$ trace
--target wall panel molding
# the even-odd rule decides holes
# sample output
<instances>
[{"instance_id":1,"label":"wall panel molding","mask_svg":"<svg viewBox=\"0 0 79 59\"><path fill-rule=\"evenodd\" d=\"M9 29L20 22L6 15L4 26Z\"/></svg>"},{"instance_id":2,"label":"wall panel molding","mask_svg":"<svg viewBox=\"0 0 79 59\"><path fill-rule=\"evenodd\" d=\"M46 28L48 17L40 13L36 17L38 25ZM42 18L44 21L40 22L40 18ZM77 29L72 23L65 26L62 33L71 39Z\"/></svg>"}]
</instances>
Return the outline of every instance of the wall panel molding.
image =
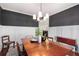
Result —
<instances>
[{"instance_id":1,"label":"wall panel molding","mask_svg":"<svg viewBox=\"0 0 79 59\"><path fill-rule=\"evenodd\" d=\"M0 8L0 25L1 23L1 6Z\"/></svg>"}]
</instances>

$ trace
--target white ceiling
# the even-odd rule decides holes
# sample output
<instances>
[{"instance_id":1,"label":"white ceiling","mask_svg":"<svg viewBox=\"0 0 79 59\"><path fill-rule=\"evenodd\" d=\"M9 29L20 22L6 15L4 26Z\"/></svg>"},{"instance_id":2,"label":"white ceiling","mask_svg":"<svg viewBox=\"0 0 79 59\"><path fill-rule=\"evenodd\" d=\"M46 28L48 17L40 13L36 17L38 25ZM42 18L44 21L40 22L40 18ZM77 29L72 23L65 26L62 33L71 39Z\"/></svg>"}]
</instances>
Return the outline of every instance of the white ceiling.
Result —
<instances>
[{"instance_id":1,"label":"white ceiling","mask_svg":"<svg viewBox=\"0 0 79 59\"><path fill-rule=\"evenodd\" d=\"M25 14L30 15L37 14L40 9L40 3L0 3L0 6L4 9L13 11ZM78 5L78 3L42 3L42 10L43 14L48 13L50 14L48 15L53 15L57 13L72 7L76 5Z\"/></svg>"}]
</instances>

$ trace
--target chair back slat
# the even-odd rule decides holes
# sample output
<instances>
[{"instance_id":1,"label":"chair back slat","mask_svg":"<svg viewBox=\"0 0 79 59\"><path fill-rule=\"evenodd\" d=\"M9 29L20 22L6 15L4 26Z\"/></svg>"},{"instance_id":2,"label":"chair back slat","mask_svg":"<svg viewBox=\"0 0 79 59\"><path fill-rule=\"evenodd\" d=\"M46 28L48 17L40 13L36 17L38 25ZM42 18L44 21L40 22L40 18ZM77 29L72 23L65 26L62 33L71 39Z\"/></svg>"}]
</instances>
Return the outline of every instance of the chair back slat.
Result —
<instances>
[{"instance_id":1,"label":"chair back slat","mask_svg":"<svg viewBox=\"0 0 79 59\"><path fill-rule=\"evenodd\" d=\"M7 42L9 42L10 41L9 36L10 35L4 35L6 36L2 36L2 43Z\"/></svg>"}]
</instances>

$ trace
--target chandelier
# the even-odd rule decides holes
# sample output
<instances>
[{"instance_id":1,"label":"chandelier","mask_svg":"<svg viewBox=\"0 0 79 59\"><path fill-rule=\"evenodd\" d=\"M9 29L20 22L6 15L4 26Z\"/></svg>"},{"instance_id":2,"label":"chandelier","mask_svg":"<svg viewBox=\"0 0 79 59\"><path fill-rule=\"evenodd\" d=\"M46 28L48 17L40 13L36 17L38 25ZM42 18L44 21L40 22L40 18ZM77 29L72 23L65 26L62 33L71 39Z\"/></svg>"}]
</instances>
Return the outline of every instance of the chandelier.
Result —
<instances>
[{"instance_id":1,"label":"chandelier","mask_svg":"<svg viewBox=\"0 0 79 59\"><path fill-rule=\"evenodd\" d=\"M40 3L40 9L38 13L38 15L34 14L33 15L33 20L35 20L39 21L48 19L49 17L48 13L47 12L44 16L42 10L42 3Z\"/></svg>"}]
</instances>

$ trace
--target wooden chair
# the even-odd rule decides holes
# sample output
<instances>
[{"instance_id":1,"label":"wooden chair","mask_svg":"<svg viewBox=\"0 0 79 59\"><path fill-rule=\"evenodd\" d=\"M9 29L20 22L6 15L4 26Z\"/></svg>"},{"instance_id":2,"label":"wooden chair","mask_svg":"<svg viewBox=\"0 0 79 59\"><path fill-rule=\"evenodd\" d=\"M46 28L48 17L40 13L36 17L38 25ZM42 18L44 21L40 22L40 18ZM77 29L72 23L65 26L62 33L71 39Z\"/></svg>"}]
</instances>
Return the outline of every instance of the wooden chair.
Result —
<instances>
[{"instance_id":1,"label":"wooden chair","mask_svg":"<svg viewBox=\"0 0 79 59\"><path fill-rule=\"evenodd\" d=\"M6 36L2 36L2 48L3 48L7 45L13 44L13 47L15 47L15 41L10 41L9 35L4 35Z\"/></svg>"},{"instance_id":2,"label":"wooden chair","mask_svg":"<svg viewBox=\"0 0 79 59\"><path fill-rule=\"evenodd\" d=\"M28 56L26 49L24 47L23 43L23 39L21 39L22 41L22 49L24 56Z\"/></svg>"},{"instance_id":3,"label":"wooden chair","mask_svg":"<svg viewBox=\"0 0 79 59\"><path fill-rule=\"evenodd\" d=\"M22 48L24 56L28 56L27 51L25 49L23 44L22 43Z\"/></svg>"},{"instance_id":4,"label":"wooden chair","mask_svg":"<svg viewBox=\"0 0 79 59\"><path fill-rule=\"evenodd\" d=\"M49 40L50 38L53 42L53 37L48 37Z\"/></svg>"},{"instance_id":5,"label":"wooden chair","mask_svg":"<svg viewBox=\"0 0 79 59\"><path fill-rule=\"evenodd\" d=\"M2 48L0 52L0 56L6 56L7 53L9 49L9 44L6 48Z\"/></svg>"},{"instance_id":6,"label":"wooden chair","mask_svg":"<svg viewBox=\"0 0 79 59\"><path fill-rule=\"evenodd\" d=\"M52 42L53 41L53 37L46 37L43 36L42 38L42 42L45 42L46 38L48 38L50 41L50 38Z\"/></svg>"},{"instance_id":7,"label":"wooden chair","mask_svg":"<svg viewBox=\"0 0 79 59\"><path fill-rule=\"evenodd\" d=\"M25 56L24 51L21 51L19 43L18 42L16 43L18 54L20 56Z\"/></svg>"}]
</instances>

